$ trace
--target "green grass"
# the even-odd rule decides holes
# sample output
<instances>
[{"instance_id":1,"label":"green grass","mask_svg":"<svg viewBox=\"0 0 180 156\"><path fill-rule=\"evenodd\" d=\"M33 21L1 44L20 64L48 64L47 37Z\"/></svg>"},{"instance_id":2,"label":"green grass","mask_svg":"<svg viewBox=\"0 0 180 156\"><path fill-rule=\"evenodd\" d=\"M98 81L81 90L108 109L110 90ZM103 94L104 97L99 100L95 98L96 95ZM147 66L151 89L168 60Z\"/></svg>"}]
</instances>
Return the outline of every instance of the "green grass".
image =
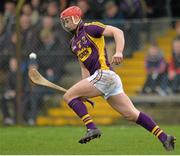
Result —
<instances>
[{"instance_id":1,"label":"green grass","mask_svg":"<svg viewBox=\"0 0 180 156\"><path fill-rule=\"evenodd\" d=\"M147 132L143 129L137 126L126 126L128 127L120 126L104 126L100 127L103 133L102 137L100 139L96 139L87 144L82 145L78 143L79 138L85 133L85 129L78 127L70 126L68 127L0 127L0 155L9 154L24 154L22 155L32 154L36 155L40 154L44 155L46 154L50 155L55 154L61 155L70 154L88 155L91 154L100 155L129 154L145 154L143 155L152 154L156 155L159 154L168 154L172 155L175 154L180 154L180 144L178 141L180 137L180 126L162 126L167 132L176 136L177 140L176 150L172 152L166 152L163 148L160 142L151 134Z\"/></svg>"}]
</instances>

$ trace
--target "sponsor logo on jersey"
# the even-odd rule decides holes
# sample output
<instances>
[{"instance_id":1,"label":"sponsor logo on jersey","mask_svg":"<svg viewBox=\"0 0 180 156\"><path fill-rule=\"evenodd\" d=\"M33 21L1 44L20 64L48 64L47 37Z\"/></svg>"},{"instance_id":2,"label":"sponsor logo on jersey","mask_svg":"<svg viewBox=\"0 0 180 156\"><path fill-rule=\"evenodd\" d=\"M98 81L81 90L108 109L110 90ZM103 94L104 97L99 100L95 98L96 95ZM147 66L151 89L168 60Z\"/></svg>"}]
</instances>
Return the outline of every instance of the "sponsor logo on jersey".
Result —
<instances>
[{"instance_id":1,"label":"sponsor logo on jersey","mask_svg":"<svg viewBox=\"0 0 180 156\"><path fill-rule=\"evenodd\" d=\"M77 55L79 59L83 62L91 55L92 51L93 50L89 47L85 48L83 48L77 52Z\"/></svg>"}]
</instances>

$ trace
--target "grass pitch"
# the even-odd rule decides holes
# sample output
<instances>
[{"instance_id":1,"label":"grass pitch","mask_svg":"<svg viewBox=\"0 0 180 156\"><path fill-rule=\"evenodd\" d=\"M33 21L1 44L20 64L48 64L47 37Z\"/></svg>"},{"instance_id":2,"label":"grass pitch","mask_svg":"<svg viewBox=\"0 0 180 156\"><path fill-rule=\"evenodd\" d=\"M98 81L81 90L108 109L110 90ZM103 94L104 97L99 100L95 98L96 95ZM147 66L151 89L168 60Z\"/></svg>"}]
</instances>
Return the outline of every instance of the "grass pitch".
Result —
<instances>
[{"instance_id":1,"label":"grass pitch","mask_svg":"<svg viewBox=\"0 0 180 156\"><path fill-rule=\"evenodd\" d=\"M98 155L102 155L139 154L145 154L143 155L152 154L156 155L161 154L169 154L171 155L176 154L180 154L180 145L179 141L180 135L180 126L163 126L163 129L167 132L176 136L177 139L176 150L172 152L166 152L163 148L160 142L151 134L142 128L138 126L106 126L98 127L102 130L103 134L100 139L96 139L87 144L80 145L78 141L85 133L85 128L72 126L68 126L66 127L0 127L0 155L11 154L15 154L19 155L21 154L25 155L30 154L39 155L37 154L46 155L46 154L51 155L55 154L62 155L72 155L76 154L81 155L91 155L89 154Z\"/></svg>"}]
</instances>

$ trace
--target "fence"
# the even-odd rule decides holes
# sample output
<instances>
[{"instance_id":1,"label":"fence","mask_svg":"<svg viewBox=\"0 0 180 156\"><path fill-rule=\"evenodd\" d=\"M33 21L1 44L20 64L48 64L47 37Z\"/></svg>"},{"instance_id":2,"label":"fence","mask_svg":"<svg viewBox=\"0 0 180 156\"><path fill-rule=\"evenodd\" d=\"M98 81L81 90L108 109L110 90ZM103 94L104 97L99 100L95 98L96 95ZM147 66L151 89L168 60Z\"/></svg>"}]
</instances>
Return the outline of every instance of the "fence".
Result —
<instances>
[{"instance_id":1,"label":"fence","mask_svg":"<svg viewBox=\"0 0 180 156\"><path fill-rule=\"evenodd\" d=\"M26 16L22 16L20 20L22 43L21 52L22 60L21 64L22 86L22 111L23 119L30 124L34 124L34 123L39 112L44 113L50 105L56 107L59 103L59 98L55 98L58 93L52 90L46 88L33 85L28 78L28 68L32 65L36 66L42 75L43 75L49 80L58 84L66 88L68 88L81 79L79 66L75 57L70 50L69 42L72 35L63 30L58 20L46 16L39 19L38 22L32 25L30 18ZM104 23L116 26L122 29L125 33L126 45L124 52L125 60L120 66L115 67L116 72L119 74L123 82L125 91L131 96L136 97L142 94L150 95L155 94L162 99L162 96L175 95L179 91L177 87L175 91L171 88L171 83L168 79L167 61L168 63L172 54L172 50L171 48L173 39L176 35L176 32L172 28L173 23L176 23L176 20L168 19L158 19L160 20L137 21L139 20L131 21L101 21ZM16 92L16 81L17 63L16 54L17 34L14 28L14 23L13 19L5 19L4 22L0 23L0 71L1 75L0 80L1 109L3 110L3 117L9 117L12 112L7 112L7 106L10 101L15 106ZM164 57L164 71L160 73L147 74L144 63L145 61L147 50L148 52L150 66L147 65L147 70L150 70L151 64L153 68L158 68L158 61L163 62ZM106 38L107 50L110 58L115 50L115 46L112 38ZM37 55L37 61L30 61L28 56L31 52L35 52ZM177 86L180 86L180 81L178 80Z\"/></svg>"}]
</instances>

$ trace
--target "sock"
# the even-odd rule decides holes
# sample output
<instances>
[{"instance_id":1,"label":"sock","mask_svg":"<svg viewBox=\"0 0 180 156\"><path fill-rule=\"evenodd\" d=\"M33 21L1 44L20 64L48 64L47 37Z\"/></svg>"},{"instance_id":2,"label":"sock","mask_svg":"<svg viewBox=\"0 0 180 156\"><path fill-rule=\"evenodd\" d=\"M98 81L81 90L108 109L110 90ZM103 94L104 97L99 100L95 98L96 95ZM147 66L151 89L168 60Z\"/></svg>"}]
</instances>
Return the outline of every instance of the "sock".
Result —
<instances>
[{"instance_id":1,"label":"sock","mask_svg":"<svg viewBox=\"0 0 180 156\"><path fill-rule=\"evenodd\" d=\"M136 123L140 125L152 133L157 137L158 137L159 140L163 143L165 142L167 138L167 134L162 131L164 130L161 130L157 124L148 116L144 113L142 112L140 112L139 116L136 122Z\"/></svg>"},{"instance_id":2,"label":"sock","mask_svg":"<svg viewBox=\"0 0 180 156\"><path fill-rule=\"evenodd\" d=\"M81 118L85 125L86 125L87 129L96 129L96 126L93 122L93 121L88 113L87 109L85 105L82 101L82 100L78 98L75 98L71 100L68 104L71 109Z\"/></svg>"}]
</instances>

